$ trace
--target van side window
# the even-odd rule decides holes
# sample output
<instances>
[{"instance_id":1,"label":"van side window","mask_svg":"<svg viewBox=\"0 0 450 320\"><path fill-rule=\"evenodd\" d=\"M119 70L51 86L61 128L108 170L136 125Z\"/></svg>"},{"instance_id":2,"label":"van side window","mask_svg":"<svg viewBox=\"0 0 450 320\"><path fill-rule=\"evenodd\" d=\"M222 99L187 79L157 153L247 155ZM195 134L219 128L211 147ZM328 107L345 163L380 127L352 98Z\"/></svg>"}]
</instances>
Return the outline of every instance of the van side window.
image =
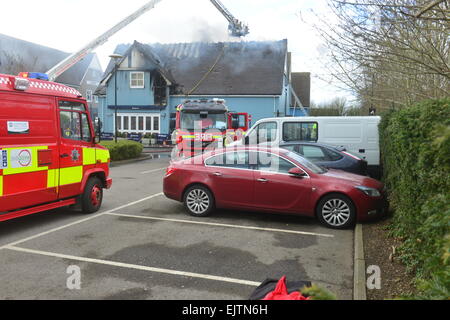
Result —
<instances>
[{"instance_id":1,"label":"van side window","mask_svg":"<svg viewBox=\"0 0 450 320\"><path fill-rule=\"evenodd\" d=\"M81 127L80 114L77 112L64 111L60 111L60 119L61 131L62 137L66 139L77 140L81 140Z\"/></svg>"},{"instance_id":2,"label":"van side window","mask_svg":"<svg viewBox=\"0 0 450 320\"><path fill-rule=\"evenodd\" d=\"M275 122L266 122L259 124L259 125L257 129L257 137L258 139L257 143L271 142L276 140L277 136L277 123Z\"/></svg>"},{"instance_id":3,"label":"van side window","mask_svg":"<svg viewBox=\"0 0 450 320\"><path fill-rule=\"evenodd\" d=\"M283 125L283 141L310 141L317 142L318 138L318 124L315 122L285 122Z\"/></svg>"}]
</instances>

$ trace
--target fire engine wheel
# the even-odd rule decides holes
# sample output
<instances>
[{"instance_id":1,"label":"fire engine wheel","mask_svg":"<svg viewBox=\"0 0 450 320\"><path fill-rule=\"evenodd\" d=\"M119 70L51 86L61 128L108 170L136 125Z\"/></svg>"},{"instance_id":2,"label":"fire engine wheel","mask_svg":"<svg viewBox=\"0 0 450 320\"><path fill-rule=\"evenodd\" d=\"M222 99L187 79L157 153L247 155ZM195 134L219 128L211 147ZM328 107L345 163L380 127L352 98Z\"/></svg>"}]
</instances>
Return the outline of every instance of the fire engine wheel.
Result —
<instances>
[{"instance_id":1,"label":"fire engine wheel","mask_svg":"<svg viewBox=\"0 0 450 320\"><path fill-rule=\"evenodd\" d=\"M214 209L214 198L210 190L203 186L199 185L195 185L188 188L184 194L183 202L189 214L196 217L204 217L210 215Z\"/></svg>"},{"instance_id":2,"label":"fire engine wheel","mask_svg":"<svg viewBox=\"0 0 450 320\"><path fill-rule=\"evenodd\" d=\"M93 213L99 210L101 206L103 197L103 190L102 183L100 179L96 177L91 177L87 182L81 199L82 211L85 213Z\"/></svg>"}]
</instances>

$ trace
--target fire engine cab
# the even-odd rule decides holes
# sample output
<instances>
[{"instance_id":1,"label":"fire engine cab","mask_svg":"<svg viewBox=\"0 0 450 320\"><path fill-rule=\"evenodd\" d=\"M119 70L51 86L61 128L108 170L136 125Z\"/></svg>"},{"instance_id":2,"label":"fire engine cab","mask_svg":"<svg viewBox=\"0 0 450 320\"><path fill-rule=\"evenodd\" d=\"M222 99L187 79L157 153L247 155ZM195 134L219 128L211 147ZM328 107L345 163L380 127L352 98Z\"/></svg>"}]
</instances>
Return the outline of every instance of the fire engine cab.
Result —
<instances>
[{"instance_id":1,"label":"fire engine cab","mask_svg":"<svg viewBox=\"0 0 450 320\"><path fill-rule=\"evenodd\" d=\"M187 100L176 108L175 130L172 134L172 140L176 145L176 157L190 157L203 152L208 148L219 148L225 146L243 136L248 129L251 121L250 116L246 113L240 113L230 112L223 99L206 99L202 100Z\"/></svg>"},{"instance_id":2,"label":"fire engine cab","mask_svg":"<svg viewBox=\"0 0 450 320\"><path fill-rule=\"evenodd\" d=\"M103 197L103 189L111 188L112 180L109 176L110 155L107 149L99 145L85 100L77 90L58 83L50 82L45 74L35 73L22 73L17 76L0 74L0 221L6 220L64 206L80 204L83 212L92 213L100 209Z\"/></svg>"}]
</instances>

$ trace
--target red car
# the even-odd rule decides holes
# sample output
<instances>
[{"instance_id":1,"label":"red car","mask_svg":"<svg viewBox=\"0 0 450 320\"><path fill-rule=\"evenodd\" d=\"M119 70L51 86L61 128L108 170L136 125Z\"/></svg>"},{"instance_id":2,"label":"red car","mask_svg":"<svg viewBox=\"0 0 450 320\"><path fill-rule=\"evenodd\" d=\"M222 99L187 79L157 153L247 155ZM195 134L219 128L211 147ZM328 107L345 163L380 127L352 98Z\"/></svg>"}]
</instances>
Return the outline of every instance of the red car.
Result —
<instances>
[{"instance_id":1,"label":"red car","mask_svg":"<svg viewBox=\"0 0 450 320\"><path fill-rule=\"evenodd\" d=\"M298 214L317 218L328 227L341 229L353 225L355 221L362 221L385 212L386 206L382 183L371 178L331 169L327 170L314 164L297 154L284 149L246 146L211 151L195 157L178 161L173 161L167 169L164 179L164 194L169 198L183 202L190 215L198 217L208 216L216 208L220 208Z\"/></svg>"}]
</instances>

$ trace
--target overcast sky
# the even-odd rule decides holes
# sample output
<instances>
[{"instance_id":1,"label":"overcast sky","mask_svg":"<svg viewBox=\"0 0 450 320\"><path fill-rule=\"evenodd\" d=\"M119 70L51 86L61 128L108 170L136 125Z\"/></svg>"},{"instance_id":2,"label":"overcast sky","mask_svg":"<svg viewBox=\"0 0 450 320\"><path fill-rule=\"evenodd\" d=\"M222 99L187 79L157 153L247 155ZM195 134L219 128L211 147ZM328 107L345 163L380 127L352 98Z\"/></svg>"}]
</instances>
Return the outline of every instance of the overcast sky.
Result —
<instances>
[{"instance_id":1,"label":"overcast sky","mask_svg":"<svg viewBox=\"0 0 450 320\"><path fill-rule=\"evenodd\" d=\"M32 0L8 1L2 0L0 14L0 33L68 52L73 52L79 49L147 2L148 0ZM348 96L348 94L319 79L327 74L323 64L325 59L323 45L309 24L302 21L301 16L308 21L314 20L312 11L323 16L327 16L326 0L221 0L235 17L249 24L250 34L243 40L275 40L288 39L288 49L293 55L293 71L312 72L312 100L319 102L326 101L338 96ZM131 43L135 40L145 43L159 42L164 43L202 41L216 42L221 41L237 41L228 36L227 27L228 23L209 0L163 0L152 10L146 13L112 37L102 46L94 50L99 56L103 68L107 66L108 56L119 43Z\"/></svg>"}]
</instances>

